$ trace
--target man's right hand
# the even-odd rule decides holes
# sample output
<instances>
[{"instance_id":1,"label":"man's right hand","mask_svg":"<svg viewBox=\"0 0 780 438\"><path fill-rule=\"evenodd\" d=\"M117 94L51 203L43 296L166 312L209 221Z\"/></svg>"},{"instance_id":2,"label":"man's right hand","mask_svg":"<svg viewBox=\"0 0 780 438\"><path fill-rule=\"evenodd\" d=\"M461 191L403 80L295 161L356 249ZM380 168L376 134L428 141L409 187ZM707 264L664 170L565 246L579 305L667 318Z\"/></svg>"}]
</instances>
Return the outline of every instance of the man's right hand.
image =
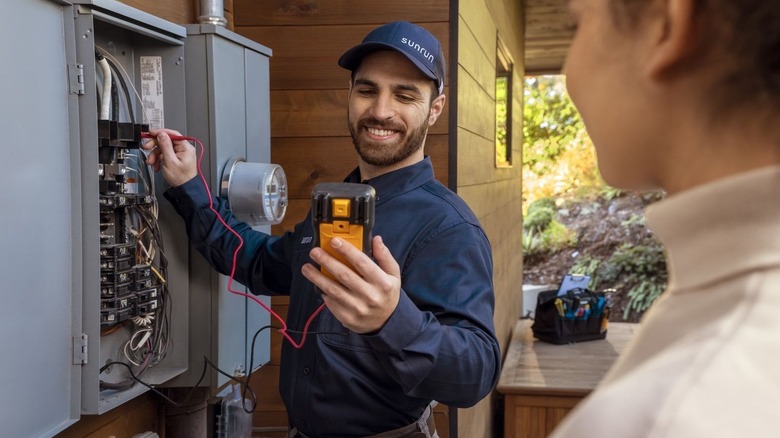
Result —
<instances>
[{"instance_id":1,"label":"man's right hand","mask_svg":"<svg viewBox=\"0 0 780 438\"><path fill-rule=\"evenodd\" d=\"M184 140L172 142L170 136L182 136L178 131L166 129L157 129L148 131L153 137L141 146L149 152L146 163L153 167L156 172L162 169L165 180L171 185L175 187L183 184L198 175L196 150L192 144Z\"/></svg>"}]
</instances>

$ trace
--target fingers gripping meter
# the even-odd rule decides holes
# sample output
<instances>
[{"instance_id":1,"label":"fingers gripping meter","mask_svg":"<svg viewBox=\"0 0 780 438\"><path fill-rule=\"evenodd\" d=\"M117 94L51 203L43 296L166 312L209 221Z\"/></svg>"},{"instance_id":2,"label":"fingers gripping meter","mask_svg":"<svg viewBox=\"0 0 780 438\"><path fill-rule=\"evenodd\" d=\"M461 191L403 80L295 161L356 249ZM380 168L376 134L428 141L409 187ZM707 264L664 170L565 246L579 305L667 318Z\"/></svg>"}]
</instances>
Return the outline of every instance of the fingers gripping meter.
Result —
<instances>
[{"instance_id":1,"label":"fingers gripping meter","mask_svg":"<svg viewBox=\"0 0 780 438\"><path fill-rule=\"evenodd\" d=\"M314 187L312 194L312 218L314 230L314 246L319 246L346 265L352 267L342 256L336 253L331 246L331 240L336 237L343 239L371 257L371 240L375 208L375 189L367 184L345 183L321 183ZM323 267L320 267L322 273L333 279L332 275Z\"/></svg>"}]
</instances>

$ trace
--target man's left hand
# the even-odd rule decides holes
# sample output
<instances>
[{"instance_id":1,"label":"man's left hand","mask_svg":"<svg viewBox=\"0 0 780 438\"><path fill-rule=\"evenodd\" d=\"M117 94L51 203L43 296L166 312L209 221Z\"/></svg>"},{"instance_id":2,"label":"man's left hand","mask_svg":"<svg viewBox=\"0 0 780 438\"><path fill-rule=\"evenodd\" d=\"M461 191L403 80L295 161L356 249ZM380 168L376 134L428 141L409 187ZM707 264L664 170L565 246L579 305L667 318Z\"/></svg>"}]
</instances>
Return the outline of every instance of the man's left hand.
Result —
<instances>
[{"instance_id":1,"label":"man's left hand","mask_svg":"<svg viewBox=\"0 0 780 438\"><path fill-rule=\"evenodd\" d=\"M397 306L400 295L401 282L399 265L383 242L380 236L375 236L372 240L374 261L354 246L339 238L332 239L331 244L334 250L354 267L354 271L321 248L313 248L309 254L313 260L328 271L336 280L326 277L317 267L307 263L302 268L302 274L322 291L324 300L328 308L345 327L354 332L361 334L375 332L382 328Z\"/></svg>"}]
</instances>

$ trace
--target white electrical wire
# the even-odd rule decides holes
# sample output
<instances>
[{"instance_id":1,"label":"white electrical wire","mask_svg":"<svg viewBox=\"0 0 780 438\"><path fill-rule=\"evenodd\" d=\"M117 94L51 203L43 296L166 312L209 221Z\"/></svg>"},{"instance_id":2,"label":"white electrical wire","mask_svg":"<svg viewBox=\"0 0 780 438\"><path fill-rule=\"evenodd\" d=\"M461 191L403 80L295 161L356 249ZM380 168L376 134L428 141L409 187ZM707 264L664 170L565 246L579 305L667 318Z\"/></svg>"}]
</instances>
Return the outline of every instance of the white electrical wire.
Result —
<instances>
[{"instance_id":1,"label":"white electrical wire","mask_svg":"<svg viewBox=\"0 0 780 438\"><path fill-rule=\"evenodd\" d=\"M125 343L124 348L124 355L125 357L129 362L137 367L140 367L140 364L133 360L127 350L128 347L130 342L129 341Z\"/></svg>"},{"instance_id":2,"label":"white electrical wire","mask_svg":"<svg viewBox=\"0 0 780 438\"><path fill-rule=\"evenodd\" d=\"M148 122L148 119L146 115L146 111L143 105L143 99L140 95L137 90L134 86L131 77L127 72L119 61L114 57L105 49L101 47L96 45L95 47L100 51L103 56L113 61L118 68L122 71L127 79L128 79L127 84L130 87L140 103L141 103L142 119L144 122Z\"/></svg>"},{"instance_id":3,"label":"white electrical wire","mask_svg":"<svg viewBox=\"0 0 780 438\"><path fill-rule=\"evenodd\" d=\"M152 334L152 330L148 328L144 328L146 329L141 329L135 332L128 341L129 344L132 351L136 351L142 347L147 341ZM135 339L137 338L139 334L142 335L140 340L134 344Z\"/></svg>"},{"instance_id":4,"label":"white electrical wire","mask_svg":"<svg viewBox=\"0 0 780 438\"><path fill-rule=\"evenodd\" d=\"M97 61L97 63L101 68L103 75L103 84L101 100L101 105L99 117L100 120L106 120L110 118L111 98L111 83L112 75L110 67L105 57L100 57Z\"/></svg>"}]
</instances>

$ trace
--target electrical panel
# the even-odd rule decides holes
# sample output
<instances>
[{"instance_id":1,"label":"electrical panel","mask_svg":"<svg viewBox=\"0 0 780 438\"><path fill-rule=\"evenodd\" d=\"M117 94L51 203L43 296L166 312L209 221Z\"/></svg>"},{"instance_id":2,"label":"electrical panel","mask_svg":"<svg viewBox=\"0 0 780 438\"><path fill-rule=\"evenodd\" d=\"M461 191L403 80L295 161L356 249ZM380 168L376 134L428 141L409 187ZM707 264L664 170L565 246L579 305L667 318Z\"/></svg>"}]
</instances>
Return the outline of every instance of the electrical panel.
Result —
<instances>
[{"instance_id":1,"label":"electrical panel","mask_svg":"<svg viewBox=\"0 0 780 438\"><path fill-rule=\"evenodd\" d=\"M82 368L81 409L84 414L101 414L149 390L137 378L150 385L160 385L185 371L188 366L187 342L173 342L187 338L189 281L186 263L188 252L186 236L175 213L161 197L166 186L160 175L154 174L145 163L145 154L141 151L142 133L152 128L169 127L186 133L186 108L184 54L186 32L184 28L114 1L100 0L74 1L75 56L83 88L79 90L78 121L81 176L83 266L83 328L87 352Z\"/></svg>"},{"instance_id":2,"label":"electrical panel","mask_svg":"<svg viewBox=\"0 0 780 438\"><path fill-rule=\"evenodd\" d=\"M270 360L270 337L267 330L254 338L259 329L271 323L269 315L253 301L226 292L228 278L217 274L191 249L182 220L162 195L168 184L145 165L141 134L152 128L167 127L199 139L207 146L202 170L214 194L223 193L221 184L241 186L231 176L265 192L261 209L249 197L234 201L250 208L248 216L281 219L286 203L286 184L281 167L266 164L256 173L254 164L270 162L269 49L215 25L179 26L114 0L26 0L9 6L12 19L0 29L0 55L9 62L4 71L5 97L0 104L0 118L13 126L7 130L0 176L8 184L1 198L6 214L0 216L0 246L4 260L0 272L6 281L0 341L7 356L0 367L1 404L11 407L0 413L4 436L52 436L86 415L103 414L149 390L145 385L189 387L203 371L204 355L229 374L242 375ZM202 384L222 388L227 380L212 370Z\"/></svg>"}]
</instances>

